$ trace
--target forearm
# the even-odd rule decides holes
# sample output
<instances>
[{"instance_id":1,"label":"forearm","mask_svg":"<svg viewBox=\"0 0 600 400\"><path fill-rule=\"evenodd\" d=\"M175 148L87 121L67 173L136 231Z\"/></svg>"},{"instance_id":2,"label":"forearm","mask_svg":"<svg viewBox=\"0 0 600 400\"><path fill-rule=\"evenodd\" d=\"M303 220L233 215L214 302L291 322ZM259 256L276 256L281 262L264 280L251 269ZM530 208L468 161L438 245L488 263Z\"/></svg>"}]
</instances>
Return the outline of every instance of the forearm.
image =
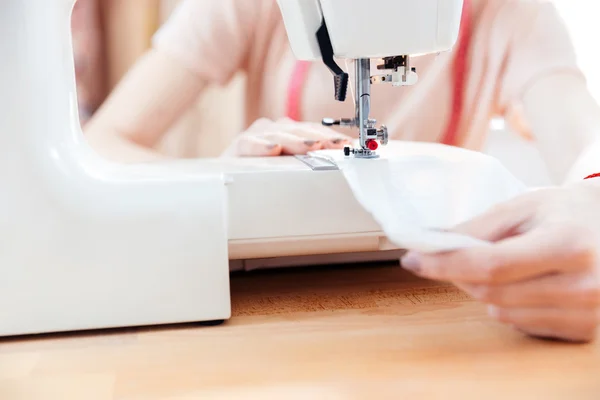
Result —
<instances>
[{"instance_id":1,"label":"forearm","mask_svg":"<svg viewBox=\"0 0 600 400\"><path fill-rule=\"evenodd\" d=\"M99 130L91 130L87 131L85 136L89 144L100 156L109 160L121 163L139 163L152 162L168 158L154 149L139 145L124 137L116 132L108 130L104 130L99 127Z\"/></svg>"},{"instance_id":2,"label":"forearm","mask_svg":"<svg viewBox=\"0 0 600 400\"><path fill-rule=\"evenodd\" d=\"M584 82L581 78L571 74L556 74L541 79L529 89L524 98L524 109L526 119L530 127L536 143L544 158L553 178L556 183L563 183L581 179L591 171L600 170L600 108L588 90Z\"/></svg>"},{"instance_id":3,"label":"forearm","mask_svg":"<svg viewBox=\"0 0 600 400\"><path fill-rule=\"evenodd\" d=\"M202 80L167 56L152 50L140 60L116 88L83 129L92 147L104 156L108 158L126 162L148 161L163 158L160 154L153 149L172 124L192 105L204 87Z\"/></svg>"}]
</instances>

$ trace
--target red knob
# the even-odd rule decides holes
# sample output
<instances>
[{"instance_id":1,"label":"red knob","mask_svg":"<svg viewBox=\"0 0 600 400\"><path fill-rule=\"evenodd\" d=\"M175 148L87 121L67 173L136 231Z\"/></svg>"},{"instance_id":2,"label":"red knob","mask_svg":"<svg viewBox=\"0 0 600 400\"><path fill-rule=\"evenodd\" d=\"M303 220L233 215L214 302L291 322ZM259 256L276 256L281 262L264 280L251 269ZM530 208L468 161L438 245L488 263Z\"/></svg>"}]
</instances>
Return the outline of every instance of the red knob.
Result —
<instances>
[{"instance_id":1,"label":"red knob","mask_svg":"<svg viewBox=\"0 0 600 400\"><path fill-rule=\"evenodd\" d=\"M367 140L366 144L369 149L369 150L373 151L377 150L378 146L378 145L377 141L370 139L372 140Z\"/></svg>"}]
</instances>

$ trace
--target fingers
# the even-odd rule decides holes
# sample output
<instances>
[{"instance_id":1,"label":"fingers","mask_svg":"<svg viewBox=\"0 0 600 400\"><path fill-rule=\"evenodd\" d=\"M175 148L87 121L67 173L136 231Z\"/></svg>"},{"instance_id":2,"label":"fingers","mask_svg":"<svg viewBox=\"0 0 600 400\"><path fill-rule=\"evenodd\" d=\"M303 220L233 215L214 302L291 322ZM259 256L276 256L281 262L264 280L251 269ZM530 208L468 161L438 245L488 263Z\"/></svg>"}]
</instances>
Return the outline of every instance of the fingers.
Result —
<instances>
[{"instance_id":1,"label":"fingers","mask_svg":"<svg viewBox=\"0 0 600 400\"><path fill-rule=\"evenodd\" d=\"M496 206L492 208L488 211L456 227L452 231L486 241L495 242L512 236L518 233L525 231L524 225L532 219L540 203L543 199L543 195L542 191L532 192Z\"/></svg>"},{"instance_id":2,"label":"fingers","mask_svg":"<svg viewBox=\"0 0 600 400\"><path fill-rule=\"evenodd\" d=\"M416 274L429 279L475 284L502 284L521 281L559 272L573 272L586 270L596 265L596 246L585 231L561 227L541 227L522 235L506 239L492 245L463 249L451 252L429 255L423 255L410 252L402 259L402 265Z\"/></svg>"},{"instance_id":3,"label":"fingers","mask_svg":"<svg viewBox=\"0 0 600 400\"><path fill-rule=\"evenodd\" d=\"M256 141L244 139L238 139L241 143L233 145L231 151L232 155L243 156L282 155L292 155L305 154L308 152L323 149L340 149L353 140L348 136L338 133L333 130L318 124L297 122L286 118L276 122L263 118L254 122L241 137L251 136L251 137L264 139L272 144L277 144L280 148L279 152L273 151L265 154L264 148L257 147Z\"/></svg>"},{"instance_id":4,"label":"fingers","mask_svg":"<svg viewBox=\"0 0 600 400\"><path fill-rule=\"evenodd\" d=\"M351 137L341 134L329 128L317 124L307 123L299 123L283 123L281 127L287 132L296 135L301 138L318 141L322 143L322 148L331 149L343 148L347 144L351 143L352 139Z\"/></svg>"},{"instance_id":5,"label":"fingers","mask_svg":"<svg viewBox=\"0 0 600 400\"><path fill-rule=\"evenodd\" d=\"M315 151L323 148L322 142L314 139L308 139L286 132L272 132L260 134L260 137L265 139L272 143L276 143L282 147L282 154L294 155L301 154L305 154L310 151Z\"/></svg>"},{"instance_id":6,"label":"fingers","mask_svg":"<svg viewBox=\"0 0 600 400\"><path fill-rule=\"evenodd\" d=\"M515 326L518 329L529 335L542 338L566 340L576 342L588 342L594 340L596 337L600 320L600 313L598 308L592 308L582 309L578 308L572 309L544 308L520 308L516 309L506 308L490 307L489 312L491 316L497 319L501 322Z\"/></svg>"},{"instance_id":7,"label":"fingers","mask_svg":"<svg viewBox=\"0 0 600 400\"><path fill-rule=\"evenodd\" d=\"M305 139L289 133L281 132L275 132L273 133L263 133L259 135L249 134L240 135L236 142L222 155L237 157L258 157L288 155L305 154L310 151L318 150L322 148L321 142L309 139Z\"/></svg>"},{"instance_id":8,"label":"fingers","mask_svg":"<svg viewBox=\"0 0 600 400\"><path fill-rule=\"evenodd\" d=\"M457 285L477 299L490 305L489 309L490 315L502 322L513 326L524 333L539 338L555 339L586 342L594 339L600 320L600 277L597 268L584 273L570 274L557 274L514 284L490 286Z\"/></svg>"},{"instance_id":9,"label":"fingers","mask_svg":"<svg viewBox=\"0 0 600 400\"><path fill-rule=\"evenodd\" d=\"M423 277L429 277L433 279L464 279L474 273L476 273L464 282L485 282L488 274L495 274L499 260L486 259L492 253L498 253L497 247L482 249L468 249L430 256L421 255L410 252L405 255L403 262L404 266ZM488 211L456 227L451 231L494 243L511 237L525 230L523 225L535 215L539 194L533 192L494 207Z\"/></svg>"},{"instance_id":10,"label":"fingers","mask_svg":"<svg viewBox=\"0 0 600 400\"><path fill-rule=\"evenodd\" d=\"M587 308L600 307L600 278L592 273L577 273L575 274L554 274L531 280L505 285L460 285L462 289L481 302L503 308L543 308L547 307L566 308Z\"/></svg>"},{"instance_id":11,"label":"fingers","mask_svg":"<svg viewBox=\"0 0 600 400\"><path fill-rule=\"evenodd\" d=\"M345 146L351 143L352 141L351 139L347 139L336 138L332 139L323 141L323 148L326 149L341 149Z\"/></svg>"},{"instance_id":12,"label":"fingers","mask_svg":"<svg viewBox=\"0 0 600 400\"><path fill-rule=\"evenodd\" d=\"M277 156L281 155L283 149L281 145L259 137L248 135L243 135L225 152L224 156L239 157L260 157Z\"/></svg>"}]
</instances>

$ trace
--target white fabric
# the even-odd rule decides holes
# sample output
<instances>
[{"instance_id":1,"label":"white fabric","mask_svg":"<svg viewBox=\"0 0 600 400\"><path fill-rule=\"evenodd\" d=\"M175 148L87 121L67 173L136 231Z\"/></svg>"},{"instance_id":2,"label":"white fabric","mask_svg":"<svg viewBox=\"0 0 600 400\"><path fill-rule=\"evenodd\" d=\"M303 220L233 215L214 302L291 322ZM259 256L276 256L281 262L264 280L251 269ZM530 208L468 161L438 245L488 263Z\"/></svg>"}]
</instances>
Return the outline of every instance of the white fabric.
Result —
<instances>
[{"instance_id":1,"label":"white fabric","mask_svg":"<svg viewBox=\"0 0 600 400\"><path fill-rule=\"evenodd\" d=\"M423 252L436 252L447 251L469 246L485 245L486 243L473 238L444 231L485 211L493 205L510 199L528 190L524 184L508 172L501 163L494 158L484 154L452 147L429 143L395 142L381 148L379 159L367 159L345 158L340 151L328 150L316 152L312 155L327 158L338 165L358 201L374 218L390 241L401 248Z\"/></svg>"}]
</instances>

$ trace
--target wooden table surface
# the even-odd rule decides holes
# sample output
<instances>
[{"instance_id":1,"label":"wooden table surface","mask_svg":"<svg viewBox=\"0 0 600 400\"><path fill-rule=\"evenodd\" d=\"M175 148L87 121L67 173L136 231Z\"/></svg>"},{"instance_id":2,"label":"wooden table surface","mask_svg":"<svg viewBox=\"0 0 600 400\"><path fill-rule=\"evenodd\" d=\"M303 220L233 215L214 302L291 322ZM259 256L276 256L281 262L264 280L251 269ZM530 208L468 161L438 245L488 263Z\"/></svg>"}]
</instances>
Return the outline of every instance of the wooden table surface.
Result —
<instances>
[{"instance_id":1,"label":"wooden table surface","mask_svg":"<svg viewBox=\"0 0 600 400\"><path fill-rule=\"evenodd\" d=\"M600 344L576 345L529 339L487 317L483 306L448 285L419 280L396 266L373 265L338 268L260 272L232 276L234 318L220 327L178 326L13 339L0 341L0 400L18 400L195 399L361 399L382 398L405 399L600 399Z\"/></svg>"}]
</instances>

